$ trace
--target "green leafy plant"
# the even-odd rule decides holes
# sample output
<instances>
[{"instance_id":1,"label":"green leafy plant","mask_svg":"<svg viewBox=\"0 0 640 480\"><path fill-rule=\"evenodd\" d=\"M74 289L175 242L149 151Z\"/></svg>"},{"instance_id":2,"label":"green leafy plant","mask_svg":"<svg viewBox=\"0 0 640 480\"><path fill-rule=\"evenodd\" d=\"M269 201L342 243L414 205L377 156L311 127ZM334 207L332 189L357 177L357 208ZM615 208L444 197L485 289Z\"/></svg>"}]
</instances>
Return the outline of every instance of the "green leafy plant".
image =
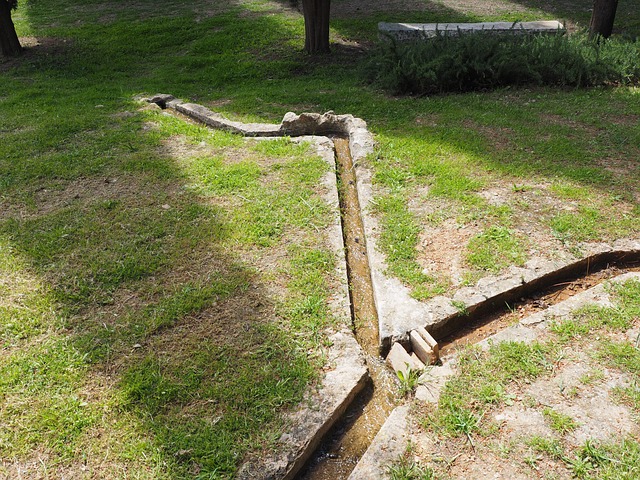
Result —
<instances>
[{"instance_id":1,"label":"green leafy plant","mask_svg":"<svg viewBox=\"0 0 640 480\"><path fill-rule=\"evenodd\" d=\"M559 35L524 35L514 34L497 35L487 31L456 36L439 33L434 37L410 42L400 42L390 38L380 43L370 59L367 70L370 80L396 93L430 94L451 91L481 90L512 85L555 85L584 87L609 83L632 84L640 81L640 42L613 40L602 43L591 42L585 34Z\"/></svg>"},{"instance_id":2,"label":"green leafy plant","mask_svg":"<svg viewBox=\"0 0 640 480\"><path fill-rule=\"evenodd\" d=\"M421 372L422 371L410 368L408 364L406 364L406 371L398 370L396 372L397 378L399 379L400 385L399 392L402 396L406 396L412 394L415 389L418 385Z\"/></svg>"}]
</instances>

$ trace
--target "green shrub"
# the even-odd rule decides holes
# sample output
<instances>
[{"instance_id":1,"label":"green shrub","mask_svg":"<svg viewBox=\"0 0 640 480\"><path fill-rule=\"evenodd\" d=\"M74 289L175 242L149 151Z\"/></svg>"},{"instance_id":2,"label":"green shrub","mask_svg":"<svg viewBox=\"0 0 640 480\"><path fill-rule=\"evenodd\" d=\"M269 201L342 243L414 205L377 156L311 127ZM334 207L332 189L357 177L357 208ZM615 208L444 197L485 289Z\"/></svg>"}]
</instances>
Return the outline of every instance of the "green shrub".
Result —
<instances>
[{"instance_id":1,"label":"green shrub","mask_svg":"<svg viewBox=\"0 0 640 480\"><path fill-rule=\"evenodd\" d=\"M485 90L510 85L543 85L584 87L607 84L634 84L640 82L640 41L633 42L615 39L598 42L590 40L585 34L561 35L548 35L496 34L486 31L455 36L439 34L432 38L409 42L398 42L391 38L380 43L373 52L366 66L366 75L370 81L396 93L427 94L455 91Z\"/></svg>"}]
</instances>

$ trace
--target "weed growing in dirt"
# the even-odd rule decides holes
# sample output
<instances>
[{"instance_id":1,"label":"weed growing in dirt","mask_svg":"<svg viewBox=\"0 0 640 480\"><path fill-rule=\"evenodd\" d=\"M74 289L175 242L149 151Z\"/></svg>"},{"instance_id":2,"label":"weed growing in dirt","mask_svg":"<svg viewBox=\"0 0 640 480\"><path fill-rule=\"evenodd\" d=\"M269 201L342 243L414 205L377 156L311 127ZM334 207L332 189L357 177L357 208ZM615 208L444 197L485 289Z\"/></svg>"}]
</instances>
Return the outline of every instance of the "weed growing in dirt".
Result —
<instances>
[{"instance_id":1,"label":"weed growing in dirt","mask_svg":"<svg viewBox=\"0 0 640 480\"><path fill-rule=\"evenodd\" d=\"M571 417L560 412L558 412L550 408L545 408L542 412L545 417L549 422L550 425L553 430L561 434L568 433L576 429L578 425Z\"/></svg>"},{"instance_id":2,"label":"weed growing in dirt","mask_svg":"<svg viewBox=\"0 0 640 480\"><path fill-rule=\"evenodd\" d=\"M397 377L400 383L399 393L403 398L412 394L417 386L418 386L421 373L422 372L418 370L412 369L407 365L406 373L400 370L396 372Z\"/></svg>"}]
</instances>

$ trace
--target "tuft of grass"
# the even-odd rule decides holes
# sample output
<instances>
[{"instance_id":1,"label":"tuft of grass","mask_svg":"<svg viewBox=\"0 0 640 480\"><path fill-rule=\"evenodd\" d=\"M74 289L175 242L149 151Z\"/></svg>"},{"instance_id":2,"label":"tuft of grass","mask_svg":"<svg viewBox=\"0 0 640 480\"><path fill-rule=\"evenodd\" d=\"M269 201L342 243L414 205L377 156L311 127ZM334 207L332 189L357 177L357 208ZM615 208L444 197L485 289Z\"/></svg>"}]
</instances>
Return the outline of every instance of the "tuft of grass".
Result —
<instances>
[{"instance_id":1,"label":"tuft of grass","mask_svg":"<svg viewBox=\"0 0 640 480\"><path fill-rule=\"evenodd\" d=\"M578 424L569 416L560 412L558 412L550 408L545 408L542 413L549 422L552 429L558 433L563 434L571 432L577 428Z\"/></svg>"},{"instance_id":2,"label":"tuft of grass","mask_svg":"<svg viewBox=\"0 0 640 480\"><path fill-rule=\"evenodd\" d=\"M431 468L423 466L418 463L404 456L386 467L386 472L390 480L431 480L436 478L434 472Z\"/></svg>"},{"instance_id":3,"label":"tuft of grass","mask_svg":"<svg viewBox=\"0 0 640 480\"><path fill-rule=\"evenodd\" d=\"M486 229L481 233L473 237L469 242L467 246L468 252L466 258L469 263L473 266L480 269L496 273L510 265L523 265L526 258L526 254L521 241L508 228L494 225Z\"/></svg>"},{"instance_id":4,"label":"tuft of grass","mask_svg":"<svg viewBox=\"0 0 640 480\"><path fill-rule=\"evenodd\" d=\"M562 460L565 454L564 449L560 442L556 439L538 436L533 436L525 442L538 453L543 453L555 460Z\"/></svg>"}]
</instances>

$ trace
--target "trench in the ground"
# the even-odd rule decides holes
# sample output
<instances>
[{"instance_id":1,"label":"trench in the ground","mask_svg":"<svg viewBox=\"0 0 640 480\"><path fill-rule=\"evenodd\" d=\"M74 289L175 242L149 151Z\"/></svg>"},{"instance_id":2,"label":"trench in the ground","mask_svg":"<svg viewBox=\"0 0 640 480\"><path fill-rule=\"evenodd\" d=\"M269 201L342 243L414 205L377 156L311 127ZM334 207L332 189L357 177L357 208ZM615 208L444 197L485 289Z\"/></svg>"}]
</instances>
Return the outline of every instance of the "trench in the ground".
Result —
<instances>
[{"instance_id":1,"label":"trench in the ground","mask_svg":"<svg viewBox=\"0 0 640 480\"><path fill-rule=\"evenodd\" d=\"M523 318L548 308L609 279L628 272L640 272L640 254L631 254L585 266L579 265L569 270L562 276L548 282L535 291L509 300L503 300L502 304L492 301L489 309L484 308L470 315L463 314L451 319L452 324L460 325L454 330L445 336L438 337L441 357L446 357L452 354L468 345L477 343L517 323Z\"/></svg>"},{"instance_id":2,"label":"trench in the ground","mask_svg":"<svg viewBox=\"0 0 640 480\"><path fill-rule=\"evenodd\" d=\"M335 152L342 223L353 322L355 335L364 352L371 381L332 429L308 463L300 478L307 480L337 480L347 478L395 406L394 397L394 381L391 374L380 357L378 319L374 298L361 213L357 191L355 171L350 152L348 138L333 137Z\"/></svg>"}]
</instances>

